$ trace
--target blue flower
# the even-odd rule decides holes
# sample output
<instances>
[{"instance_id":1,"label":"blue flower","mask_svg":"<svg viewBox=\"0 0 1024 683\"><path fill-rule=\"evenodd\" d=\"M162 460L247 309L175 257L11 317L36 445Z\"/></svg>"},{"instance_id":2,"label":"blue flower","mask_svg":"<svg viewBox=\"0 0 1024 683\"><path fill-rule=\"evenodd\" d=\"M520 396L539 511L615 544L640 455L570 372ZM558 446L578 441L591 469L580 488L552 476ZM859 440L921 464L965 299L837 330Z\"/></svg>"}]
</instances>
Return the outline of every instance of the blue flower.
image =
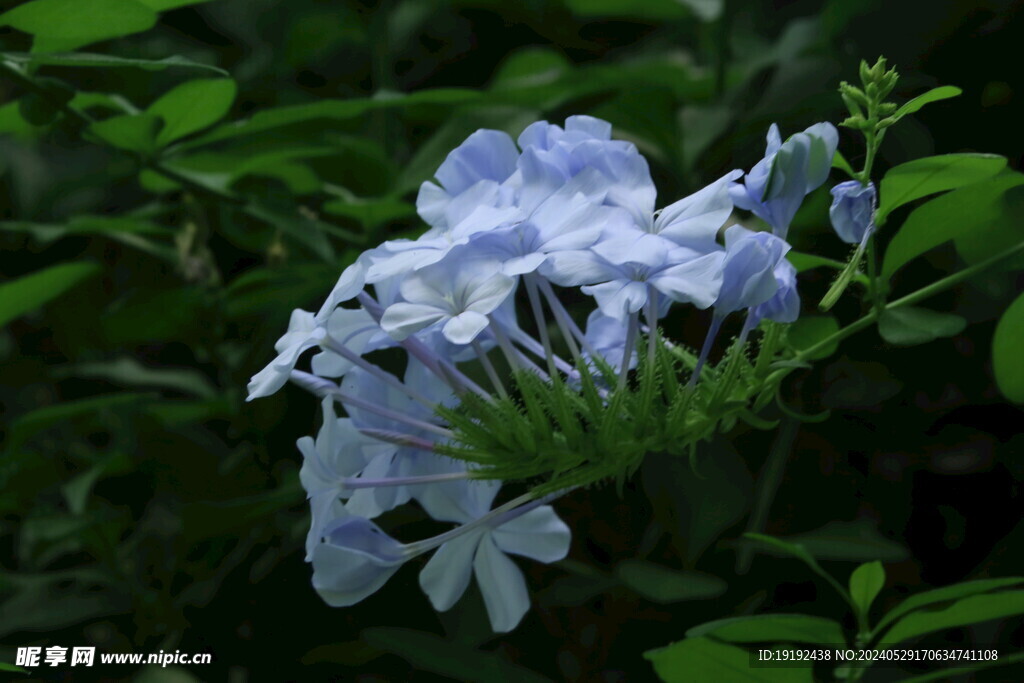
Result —
<instances>
[{"instance_id":1,"label":"blue flower","mask_svg":"<svg viewBox=\"0 0 1024 683\"><path fill-rule=\"evenodd\" d=\"M772 124L767 137L766 155L744 177L743 184L735 183L730 187L730 194L737 207L751 211L770 225L774 233L784 239L790 224L805 196L824 183L827 178L838 143L838 132L830 123L818 123L782 142L777 125Z\"/></svg>"},{"instance_id":2,"label":"blue flower","mask_svg":"<svg viewBox=\"0 0 1024 683\"><path fill-rule=\"evenodd\" d=\"M567 553L571 537L570 531L549 506L539 506L522 513L518 511L509 514L508 522L500 515L492 523L479 527L443 544L420 573L420 584L436 610L447 611L460 599L469 585L471 574L475 574L493 629L497 632L507 632L516 627L529 607L529 598L523 574L505 553L517 554L546 563L562 560ZM432 518L463 524L474 521L487 513L500 487L497 482L471 481L435 486L421 502Z\"/></svg>"},{"instance_id":3,"label":"blue flower","mask_svg":"<svg viewBox=\"0 0 1024 683\"><path fill-rule=\"evenodd\" d=\"M723 317L732 312L761 305L767 302L775 295L779 288L775 272L791 247L782 239L767 232L754 232L739 226L732 226L725 232L726 252L722 268L722 282L718 298L714 303L716 316Z\"/></svg>"},{"instance_id":4,"label":"blue flower","mask_svg":"<svg viewBox=\"0 0 1024 683\"><path fill-rule=\"evenodd\" d=\"M767 301L751 308L749 314L748 323L750 327L756 326L762 319L766 319L781 323L792 323L798 319L800 310L800 298L796 284L796 269L789 261L784 258L776 265L773 272L777 287L776 292Z\"/></svg>"},{"instance_id":5,"label":"blue flower","mask_svg":"<svg viewBox=\"0 0 1024 683\"><path fill-rule=\"evenodd\" d=\"M877 193L874 184L869 182L866 186L855 180L841 182L830 190L833 198L829 213L832 226L840 239L849 244L860 244L873 227L873 219L876 203Z\"/></svg>"},{"instance_id":6,"label":"blue flower","mask_svg":"<svg viewBox=\"0 0 1024 683\"><path fill-rule=\"evenodd\" d=\"M327 604L338 607L356 604L378 590L409 559L415 555L412 549L389 536L374 523L364 518L342 511L341 516L324 530L323 542L316 544L311 554L311 562L313 566L313 587Z\"/></svg>"},{"instance_id":7,"label":"blue flower","mask_svg":"<svg viewBox=\"0 0 1024 683\"><path fill-rule=\"evenodd\" d=\"M501 263L491 259L472 258L472 251L466 257L460 252L449 255L450 261L441 262L419 269L405 278L399 287L404 300L388 307L381 320L381 327L396 339L401 340L416 332L435 325L440 326L446 339L456 344L469 344L488 326L488 315L501 305L515 288L515 280L501 273Z\"/></svg>"}]
</instances>

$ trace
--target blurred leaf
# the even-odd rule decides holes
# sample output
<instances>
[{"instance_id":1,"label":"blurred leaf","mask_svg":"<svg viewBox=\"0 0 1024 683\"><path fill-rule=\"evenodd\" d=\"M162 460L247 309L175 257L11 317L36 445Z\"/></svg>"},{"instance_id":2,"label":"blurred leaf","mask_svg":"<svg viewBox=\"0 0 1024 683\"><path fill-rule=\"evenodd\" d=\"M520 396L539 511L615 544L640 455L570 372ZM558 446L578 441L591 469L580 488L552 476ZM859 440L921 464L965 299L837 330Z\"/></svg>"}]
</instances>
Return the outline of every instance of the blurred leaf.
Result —
<instances>
[{"instance_id":1,"label":"blurred leaf","mask_svg":"<svg viewBox=\"0 0 1024 683\"><path fill-rule=\"evenodd\" d=\"M995 175L1006 167L1006 158L997 155L965 153L926 157L901 164L889 170L881 180L880 189L880 202L875 218L880 222L893 210L919 198L973 184Z\"/></svg>"},{"instance_id":2,"label":"blurred leaf","mask_svg":"<svg viewBox=\"0 0 1024 683\"><path fill-rule=\"evenodd\" d=\"M156 115L148 113L133 115L125 114L94 122L90 125L89 130L102 140L117 148L146 155L151 154L156 148L157 134L164 122Z\"/></svg>"},{"instance_id":3,"label":"blurred leaf","mask_svg":"<svg viewBox=\"0 0 1024 683\"><path fill-rule=\"evenodd\" d=\"M395 654L417 668L460 681L491 683L495 681L512 681L527 683L539 683L551 680L507 660L497 653L479 651L474 648L462 646L429 633L399 628L369 628L362 631L362 639L371 646L383 651Z\"/></svg>"},{"instance_id":4,"label":"blurred leaf","mask_svg":"<svg viewBox=\"0 0 1024 683\"><path fill-rule=\"evenodd\" d=\"M917 610L930 605L962 599L974 595L991 592L1003 588L1024 583L1024 577L1008 577L1004 578L986 579L963 582L937 589L926 591L909 597L883 616L876 627L875 631L880 631L896 621Z\"/></svg>"},{"instance_id":5,"label":"blurred leaf","mask_svg":"<svg viewBox=\"0 0 1024 683\"><path fill-rule=\"evenodd\" d=\"M577 15L583 17L603 16L624 17L632 17L656 20L669 20L685 18L689 15L684 5L692 4L702 6L716 4L715 0L690 0L686 2L674 0L648 0L642 3L631 2L630 0L566 0L566 5Z\"/></svg>"},{"instance_id":6,"label":"blurred leaf","mask_svg":"<svg viewBox=\"0 0 1024 683\"><path fill-rule=\"evenodd\" d=\"M1010 400L1017 403L1024 403L1024 365L1022 361L1021 344L1024 339L1024 294L1021 294L1006 310L996 327L992 344L993 373L1000 391Z\"/></svg>"},{"instance_id":7,"label":"blurred leaf","mask_svg":"<svg viewBox=\"0 0 1024 683\"><path fill-rule=\"evenodd\" d=\"M0 662L0 671L3 671L15 673L20 673L30 675L29 671L20 667L11 664Z\"/></svg>"},{"instance_id":8,"label":"blurred leaf","mask_svg":"<svg viewBox=\"0 0 1024 683\"><path fill-rule=\"evenodd\" d=\"M241 136L246 136L276 128L304 123L318 119L343 120L354 118L374 110L405 107L421 104L456 105L474 101L482 97L478 92L470 89L451 89L423 90L408 94L390 93L370 98L343 100L323 100L311 103L262 110L247 120L225 124L188 143L189 148L205 145Z\"/></svg>"},{"instance_id":9,"label":"blurred leaf","mask_svg":"<svg viewBox=\"0 0 1024 683\"><path fill-rule=\"evenodd\" d=\"M323 210L334 215L344 216L360 222L366 231L371 231L384 224L418 215L415 206L399 199L391 197L371 198L359 198L354 196L347 199L335 199L324 203Z\"/></svg>"},{"instance_id":10,"label":"blurred leaf","mask_svg":"<svg viewBox=\"0 0 1024 683\"><path fill-rule=\"evenodd\" d=\"M237 88L233 80L227 79L203 79L190 81L177 86L157 99L147 110L148 114L161 116L165 123L156 140L158 146L163 146L213 124L225 116L230 108L237 92Z\"/></svg>"},{"instance_id":11,"label":"blurred leaf","mask_svg":"<svg viewBox=\"0 0 1024 683\"><path fill-rule=\"evenodd\" d=\"M626 560L616 565L615 574L631 590L652 601L660 603L669 603L688 600L710 599L722 595L727 588L726 582L714 575L691 571L676 571L660 565L640 560Z\"/></svg>"},{"instance_id":12,"label":"blurred leaf","mask_svg":"<svg viewBox=\"0 0 1024 683\"><path fill-rule=\"evenodd\" d=\"M1024 184L1024 175L1014 172L1008 172L996 178L958 189L930 201L915 209L910 215L888 245L883 262L882 277L888 278L903 265L915 257L947 241L971 232L981 230L994 223L1020 219L1018 216L1007 215L1003 195L1010 189Z\"/></svg>"},{"instance_id":13,"label":"blurred leaf","mask_svg":"<svg viewBox=\"0 0 1024 683\"><path fill-rule=\"evenodd\" d=\"M256 522L282 509L298 505L304 500L304 494L296 473L292 472L283 482L270 490L250 496L214 501L199 501L186 504L183 508L180 516L182 524L188 531L190 542L248 529Z\"/></svg>"},{"instance_id":14,"label":"blurred leaf","mask_svg":"<svg viewBox=\"0 0 1024 683\"><path fill-rule=\"evenodd\" d=\"M975 230L959 234L955 239L955 246L958 253L968 264L975 264L1000 255L1024 243L1024 186L1011 187L1001 198L1002 211L999 219L980 226ZM998 263L993 269L1008 270L1024 270L1024 253Z\"/></svg>"},{"instance_id":15,"label":"blurred leaf","mask_svg":"<svg viewBox=\"0 0 1024 683\"><path fill-rule=\"evenodd\" d=\"M881 562L876 561L860 565L853 571L849 580L849 592L855 606L861 613L866 615L875 599L884 586L886 577L884 569Z\"/></svg>"},{"instance_id":16,"label":"blurred leaf","mask_svg":"<svg viewBox=\"0 0 1024 683\"><path fill-rule=\"evenodd\" d=\"M822 405L838 409L862 409L880 405L884 401L899 393L904 385L892 375L886 365L876 362L868 362L852 361L845 357L831 363L826 369L824 375L825 391L821 398Z\"/></svg>"},{"instance_id":17,"label":"blurred leaf","mask_svg":"<svg viewBox=\"0 0 1024 683\"><path fill-rule=\"evenodd\" d=\"M692 683L696 681L748 681L762 683L810 683L814 680L811 667L751 669L750 655L746 650L703 637L686 639L664 647L644 652L644 658L651 661L659 678L666 683Z\"/></svg>"},{"instance_id":18,"label":"blurred leaf","mask_svg":"<svg viewBox=\"0 0 1024 683\"><path fill-rule=\"evenodd\" d=\"M822 315L812 316L802 316L787 328L787 338L791 346L798 351L808 348L827 338L839 330L839 324L833 315ZM807 357L812 360L827 358L836 352L838 348L838 342L834 342Z\"/></svg>"},{"instance_id":19,"label":"blurred leaf","mask_svg":"<svg viewBox=\"0 0 1024 683\"><path fill-rule=\"evenodd\" d=\"M898 120L899 118L918 111L926 105L933 102L956 97L962 94L962 90L954 86L940 86L918 96L909 101L899 108L893 116Z\"/></svg>"},{"instance_id":20,"label":"blurred leaf","mask_svg":"<svg viewBox=\"0 0 1024 683\"><path fill-rule=\"evenodd\" d=\"M11 451L17 450L31 436L56 424L63 423L84 416L91 416L100 411L130 405L140 406L153 397L154 394L122 392L106 394L70 401L63 402L29 411L13 419L10 425L7 447Z\"/></svg>"},{"instance_id":21,"label":"blurred leaf","mask_svg":"<svg viewBox=\"0 0 1024 683\"><path fill-rule=\"evenodd\" d=\"M135 358L126 356L110 361L71 364L59 370L56 377L77 377L95 379L103 379L120 386L151 387L174 390L204 398L212 398L216 396L217 390L204 375L193 369L173 368L150 368L143 365Z\"/></svg>"},{"instance_id":22,"label":"blurred leaf","mask_svg":"<svg viewBox=\"0 0 1024 683\"><path fill-rule=\"evenodd\" d=\"M94 42L145 31L153 27L158 16L151 8L135 0L45 0L32 0L0 15L0 26L9 25L14 28L34 35L33 52L53 52L71 50Z\"/></svg>"},{"instance_id":23,"label":"blurred leaf","mask_svg":"<svg viewBox=\"0 0 1024 683\"><path fill-rule=\"evenodd\" d=\"M763 614L722 619L695 626L686 632L687 638L710 636L718 640L742 643L763 642L768 643L797 642L813 644L840 644L846 642L846 637L840 625L832 620L814 616L799 614Z\"/></svg>"},{"instance_id":24,"label":"blurred leaf","mask_svg":"<svg viewBox=\"0 0 1024 683\"><path fill-rule=\"evenodd\" d=\"M40 307L64 293L87 278L97 274L101 270L98 264L87 262L73 262L56 265L11 281L0 284L0 326L5 325L15 318Z\"/></svg>"},{"instance_id":25,"label":"blurred leaf","mask_svg":"<svg viewBox=\"0 0 1024 683\"><path fill-rule=\"evenodd\" d=\"M879 643L879 647L902 642L921 635L969 625L986 621L1024 614L1024 591L1004 591L990 594L975 595L961 599L942 609L916 611L902 618L884 635Z\"/></svg>"},{"instance_id":26,"label":"blurred leaf","mask_svg":"<svg viewBox=\"0 0 1024 683\"><path fill-rule=\"evenodd\" d=\"M21 113L19 101L15 100L0 106L0 135L9 134L19 139L28 140L36 138L45 130L45 126L36 126L25 120Z\"/></svg>"},{"instance_id":27,"label":"blurred leaf","mask_svg":"<svg viewBox=\"0 0 1024 683\"><path fill-rule=\"evenodd\" d=\"M492 81L492 88L510 88L543 85L555 82L572 70L572 64L558 51L550 47L528 46L511 53L498 67Z\"/></svg>"},{"instance_id":28,"label":"blurred leaf","mask_svg":"<svg viewBox=\"0 0 1024 683\"><path fill-rule=\"evenodd\" d=\"M318 646L312 649L302 656L300 663L306 666L323 663L340 664L350 666L362 666L385 654L380 650L360 640Z\"/></svg>"},{"instance_id":29,"label":"blurred leaf","mask_svg":"<svg viewBox=\"0 0 1024 683\"><path fill-rule=\"evenodd\" d=\"M51 66L112 68L129 67L153 71L157 71L172 67L207 70L228 76L228 72L216 66L199 63L182 56L175 55L157 60L130 58L101 54L76 52L43 54L29 53L6 52L0 54L0 59L17 64L26 65L30 64Z\"/></svg>"},{"instance_id":30,"label":"blurred leaf","mask_svg":"<svg viewBox=\"0 0 1024 683\"><path fill-rule=\"evenodd\" d=\"M68 504L68 508L74 516L83 514L86 508L86 503L96 481L109 470L114 468L123 469L130 465L129 459L122 453L110 453L97 463L92 466L86 471L76 476L61 486L62 491Z\"/></svg>"},{"instance_id":31,"label":"blurred leaf","mask_svg":"<svg viewBox=\"0 0 1024 683\"><path fill-rule=\"evenodd\" d=\"M683 138L683 158L686 169L691 170L696 167L702 153L708 149L714 141L727 131L733 120L733 108L723 104L696 105L681 107L678 114L678 126Z\"/></svg>"},{"instance_id":32,"label":"blurred leaf","mask_svg":"<svg viewBox=\"0 0 1024 683\"><path fill-rule=\"evenodd\" d=\"M212 0L136 0L158 12L190 5L201 4Z\"/></svg>"},{"instance_id":33,"label":"blurred leaf","mask_svg":"<svg viewBox=\"0 0 1024 683\"><path fill-rule=\"evenodd\" d=\"M130 609L131 603L122 592L111 585L115 582L101 572L88 568L65 571L35 574L28 577L10 574L0 575L0 586L16 584L19 590L0 604L0 638L22 631L51 632L102 616L125 613Z\"/></svg>"},{"instance_id":34,"label":"blurred leaf","mask_svg":"<svg viewBox=\"0 0 1024 683\"><path fill-rule=\"evenodd\" d=\"M901 544L891 540L880 534L874 524L867 520L857 520L852 522L838 521L830 522L813 531L786 537L786 541L797 543L816 559L828 560L866 562L876 560L887 562L898 562L906 560L909 556L907 549Z\"/></svg>"},{"instance_id":35,"label":"blurred leaf","mask_svg":"<svg viewBox=\"0 0 1024 683\"><path fill-rule=\"evenodd\" d=\"M177 666L172 666L166 667L162 664L158 669L155 665L142 668L136 676L131 679L132 683L201 683L201 679L197 677L185 668ZM147 0L151 2L154 0Z\"/></svg>"},{"instance_id":36,"label":"blurred leaf","mask_svg":"<svg viewBox=\"0 0 1024 683\"><path fill-rule=\"evenodd\" d=\"M287 264L270 268L253 268L243 273L230 282L226 290L226 314L231 319L254 315L270 318L276 314L285 324L289 312L296 308L316 308L320 301L336 280L343 267L311 263Z\"/></svg>"},{"instance_id":37,"label":"blurred leaf","mask_svg":"<svg viewBox=\"0 0 1024 683\"><path fill-rule=\"evenodd\" d=\"M464 112L450 117L433 135L428 141L420 146L412 157L404 166L395 183L395 194L400 194L417 189L423 181L433 178L435 172L451 150L460 144L472 133L480 128L490 128L505 131L515 138L525 126L537 119L538 113L534 111L507 107L495 107Z\"/></svg>"},{"instance_id":38,"label":"blurred leaf","mask_svg":"<svg viewBox=\"0 0 1024 683\"><path fill-rule=\"evenodd\" d=\"M884 310L878 322L879 332L883 339L891 344L907 346L926 343L941 337L950 337L961 333L966 326L966 320L960 316L912 306L903 306L898 308Z\"/></svg>"},{"instance_id":39,"label":"blurred leaf","mask_svg":"<svg viewBox=\"0 0 1024 683\"><path fill-rule=\"evenodd\" d=\"M120 346L152 341L164 343L174 340L190 339L200 331L197 327L197 317L205 305L202 291L195 287L149 291L132 291L123 299L110 306L101 318L99 327L110 346Z\"/></svg>"}]
</instances>

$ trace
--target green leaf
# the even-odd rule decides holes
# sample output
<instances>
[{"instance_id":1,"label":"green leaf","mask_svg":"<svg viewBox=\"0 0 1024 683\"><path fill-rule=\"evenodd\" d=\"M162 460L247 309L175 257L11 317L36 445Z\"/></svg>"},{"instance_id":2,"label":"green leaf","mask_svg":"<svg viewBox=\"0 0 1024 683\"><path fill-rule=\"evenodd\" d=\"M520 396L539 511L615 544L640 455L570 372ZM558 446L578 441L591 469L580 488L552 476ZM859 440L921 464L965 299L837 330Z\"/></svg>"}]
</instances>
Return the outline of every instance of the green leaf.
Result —
<instances>
[{"instance_id":1,"label":"green leaf","mask_svg":"<svg viewBox=\"0 0 1024 683\"><path fill-rule=\"evenodd\" d=\"M127 387L151 387L172 390L202 398L214 398L217 394L217 389L211 383L209 379L196 370L146 367L133 357L124 356L115 360L73 364L64 366L54 375L59 378L74 377L105 380L115 385Z\"/></svg>"},{"instance_id":2,"label":"green leaf","mask_svg":"<svg viewBox=\"0 0 1024 683\"><path fill-rule=\"evenodd\" d=\"M991 668L1011 665L1024 661L1024 653L1017 653L1007 656L1001 656L996 660L979 663L973 666L959 667L945 667L929 673L904 679L901 683L927 683L933 681L944 681L955 680L963 675Z\"/></svg>"},{"instance_id":3,"label":"green leaf","mask_svg":"<svg viewBox=\"0 0 1024 683\"><path fill-rule=\"evenodd\" d=\"M1006 167L1006 158L997 155L965 153L925 157L908 162L890 169L882 179L880 186L880 202L875 221L881 224L891 211L916 199L980 182L997 174Z\"/></svg>"},{"instance_id":4,"label":"green leaf","mask_svg":"<svg viewBox=\"0 0 1024 683\"><path fill-rule=\"evenodd\" d=\"M148 113L133 115L120 115L92 123L89 130L98 137L114 147L147 155L151 154L156 148L157 135L162 123L161 117Z\"/></svg>"},{"instance_id":5,"label":"green leaf","mask_svg":"<svg viewBox=\"0 0 1024 683\"><path fill-rule=\"evenodd\" d=\"M160 12L181 7L209 2L211 0L136 0L156 11Z\"/></svg>"},{"instance_id":6,"label":"green leaf","mask_svg":"<svg viewBox=\"0 0 1024 683\"><path fill-rule=\"evenodd\" d=\"M1024 364L1021 357L1021 344L1024 339L1024 294L1021 294L1006 310L998 323L994 334L992 347L993 369L997 385L1004 396L1015 403L1024 403Z\"/></svg>"},{"instance_id":7,"label":"green leaf","mask_svg":"<svg viewBox=\"0 0 1024 683\"><path fill-rule=\"evenodd\" d=\"M228 72L216 66L199 63L185 57L176 55L157 60L118 57L111 55L78 52L41 54L8 52L0 54L0 59L22 65L33 65L76 67L111 68L126 67L139 68L144 70L157 71L172 67L212 71L228 77Z\"/></svg>"},{"instance_id":8,"label":"green leaf","mask_svg":"<svg viewBox=\"0 0 1024 683\"><path fill-rule=\"evenodd\" d=\"M883 536L870 520L858 520L850 522L840 521L830 522L815 530L786 537L786 540L800 545L815 558L826 560L865 562L875 560L886 562L899 562L907 559L909 555L904 546Z\"/></svg>"},{"instance_id":9,"label":"green leaf","mask_svg":"<svg viewBox=\"0 0 1024 683\"><path fill-rule=\"evenodd\" d=\"M215 123L225 116L233 103L237 90L235 82L230 79L201 79L187 82L179 85L163 95L147 109L147 113L161 116L165 123L157 138L157 145L163 146Z\"/></svg>"},{"instance_id":10,"label":"green leaf","mask_svg":"<svg viewBox=\"0 0 1024 683\"><path fill-rule=\"evenodd\" d=\"M842 171L852 178L857 174L841 152L837 150L832 161L832 167Z\"/></svg>"},{"instance_id":11,"label":"green leaf","mask_svg":"<svg viewBox=\"0 0 1024 683\"><path fill-rule=\"evenodd\" d=\"M140 406L153 397L154 394L122 392L99 395L72 401L67 401L36 409L19 416L12 421L9 433L8 446L10 450L17 450L28 438L56 424L83 417L94 416L97 412L117 407L121 409L130 406Z\"/></svg>"},{"instance_id":12,"label":"green leaf","mask_svg":"<svg viewBox=\"0 0 1024 683\"><path fill-rule=\"evenodd\" d=\"M846 637L840 625L833 620L809 615L797 614L764 614L758 615L729 618L708 622L692 628L686 632L687 638L710 636L718 640L740 643L750 643L759 642L772 643L795 642L813 644L841 644L846 642Z\"/></svg>"},{"instance_id":13,"label":"green leaf","mask_svg":"<svg viewBox=\"0 0 1024 683\"><path fill-rule=\"evenodd\" d=\"M352 197L348 199L337 199L326 202L322 207L325 212L350 218L361 223L366 230L372 230L383 224L416 216L416 208L409 203L393 197L367 198Z\"/></svg>"},{"instance_id":14,"label":"green leaf","mask_svg":"<svg viewBox=\"0 0 1024 683\"><path fill-rule=\"evenodd\" d=\"M8 663L0 662L0 671L3 671L16 673L31 674L28 670L22 668Z\"/></svg>"},{"instance_id":15,"label":"green leaf","mask_svg":"<svg viewBox=\"0 0 1024 683\"><path fill-rule=\"evenodd\" d=\"M1001 210L997 219L974 230L960 234L955 239L955 246L958 253L967 263L972 265L1000 255L1024 243L1024 185L1008 189L1000 198ZM1024 255L1019 255L1005 260L992 268L1002 270L1024 270Z\"/></svg>"},{"instance_id":16,"label":"green leaf","mask_svg":"<svg viewBox=\"0 0 1024 683\"><path fill-rule=\"evenodd\" d=\"M683 7L685 3L674 0L648 0L642 3L632 2L628 0L566 0L566 4L573 13L581 17L605 16L620 17L632 17L655 20L669 20L686 18L689 12Z\"/></svg>"},{"instance_id":17,"label":"green leaf","mask_svg":"<svg viewBox=\"0 0 1024 683\"><path fill-rule=\"evenodd\" d=\"M947 241L968 233L985 229L995 223L1013 220L1007 213L1008 205L1002 197L1010 189L1024 184L1024 175L1014 172L1007 172L998 177L961 188L930 201L915 209L890 242L883 261L882 277L887 279L908 261Z\"/></svg>"},{"instance_id":18,"label":"green leaf","mask_svg":"<svg viewBox=\"0 0 1024 683\"><path fill-rule=\"evenodd\" d=\"M909 101L899 108L893 116L898 120L904 116L916 112L926 105L930 103L959 96L963 92L960 88L953 86L940 86L918 96Z\"/></svg>"},{"instance_id":19,"label":"green leaf","mask_svg":"<svg viewBox=\"0 0 1024 683\"><path fill-rule=\"evenodd\" d=\"M895 345L908 346L927 343L941 337L950 337L959 334L966 326L966 320L960 316L912 306L903 306L898 308L884 310L878 322L879 333L885 341Z\"/></svg>"},{"instance_id":20,"label":"green leaf","mask_svg":"<svg viewBox=\"0 0 1024 683\"><path fill-rule=\"evenodd\" d=\"M64 293L87 278L97 274L100 270L99 265L91 262L76 262L56 265L9 282L0 284L0 326L5 325L12 320L28 312L36 309Z\"/></svg>"},{"instance_id":21,"label":"green leaf","mask_svg":"<svg viewBox=\"0 0 1024 683\"><path fill-rule=\"evenodd\" d=\"M1009 577L1005 578L986 579L964 582L941 588L927 591L909 597L887 613L879 622L875 630L880 631L892 623L917 610L930 605L951 601L1024 583L1024 577Z\"/></svg>"},{"instance_id":22,"label":"green leaf","mask_svg":"<svg viewBox=\"0 0 1024 683\"><path fill-rule=\"evenodd\" d=\"M901 619L884 635L879 643L880 647L902 642L921 635L1017 615L1024 614L1024 591L1003 591L1003 592L975 595L961 599L942 609L916 611Z\"/></svg>"},{"instance_id":23,"label":"green leaf","mask_svg":"<svg viewBox=\"0 0 1024 683\"><path fill-rule=\"evenodd\" d=\"M352 119L374 110L406 107L425 104L448 105L458 105L478 100L483 96L475 90L451 88L424 90L408 94L391 93L370 98L343 100L323 100L311 103L281 107L263 110L247 120L225 124L188 143L189 148L243 136L248 136L277 128L305 123L316 120L345 120Z\"/></svg>"},{"instance_id":24,"label":"green leaf","mask_svg":"<svg viewBox=\"0 0 1024 683\"><path fill-rule=\"evenodd\" d=\"M156 24L157 12L136 0L48 0L33 0L0 15L0 26L8 25L14 28L35 35L32 52L49 52L68 51L92 43L148 30Z\"/></svg>"},{"instance_id":25,"label":"green leaf","mask_svg":"<svg viewBox=\"0 0 1024 683\"><path fill-rule=\"evenodd\" d=\"M861 614L867 614L873 602L885 584L885 571L881 562L876 561L862 564L853 571L849 580L849 591L854 604Z\"/></svg>"},{"instance_id":26,"label":"green leaf","mask_svg":"<svg viewBox=\"0 0 1024 683\"><path fill-rule=\"evenodd\" d=\"M432 634L411 629L383 628L367 628L361 632L362 640L377 649L395 654L408 662L417 669L432 672L452 680L485 683L497 681L513 681L527 683L542 683L550 680L539 674L507 660L498 653L478 651L474 648L452 642Z\"/></svg>"},{"instance_id":27,"label":"green leaf","mask_svg":"<svg viewBox=\"0 0 1024 683\"><path fill-rule=\"evenodd\" d=\"M716 576L692 571L676 571L660 565L640 560L627 560L618 564L615 569L615 574L624 584L637 593L653 602L668 603L689 600L714 598L724 593L727 587L726 582Z\"/></svg>"},{"instance_id":28,"label":"green leaf","mask_svg":"<svg viewBox=\"0 0 1024 683\"><path fill-rule=\"evenodd\" d=\"M800 318L787 328L787 338L791 346L798 351L809 348L830 336L839 330L839 325L834 316L830 315L813 316L809 315ZM812 360L825 358L835 353L838 348L838 341L828 345L807 357Z\"/></svg>"},{"instance_id":29,"label":"green leaf","mask_svg":"<svg viewBox=\"0 0 1024 683\"><path fill-rule=\"evenodd\" d=\"M664 647L644 652L644 658L651 661L659 678L666 683L692 683L696 681L719 681L763 683L809 683L814 680L811 668L751 668L750 655L745 649L717 642L709 638L701 637L683 640Z\"/></svg>"}]
</instances>

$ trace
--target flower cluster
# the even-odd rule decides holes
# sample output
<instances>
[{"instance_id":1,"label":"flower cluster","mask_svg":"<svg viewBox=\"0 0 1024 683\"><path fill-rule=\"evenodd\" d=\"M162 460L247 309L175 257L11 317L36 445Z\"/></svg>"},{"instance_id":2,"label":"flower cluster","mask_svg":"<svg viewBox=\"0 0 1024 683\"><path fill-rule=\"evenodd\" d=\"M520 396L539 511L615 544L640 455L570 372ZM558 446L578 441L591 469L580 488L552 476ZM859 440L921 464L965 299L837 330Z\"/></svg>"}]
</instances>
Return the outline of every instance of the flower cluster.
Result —
<instances>
[{"instance_id":1,"label":"flower cluster","mask_svg":"<svg viewBox=\"0 0 1024 683\"><path fill-rule=\"evenodd\" d=\"M421 586L437 611L452 607L476 575L494 630L507 632L518 624L530 604L524 578L509 554L549 563L567 555L571 533L548 503L567 489L499 498L502 485L473 462L451 457L446 447L461 437L445 416L462 404L516 403L516 387L498 371L502 366L560 386L597 385L598 404L623 387L641 357L643 333L654 349L659 321L675 302L713 311L707 337L685 388L693 393L723 319L733 312L747 312L739 346L760 321L793 322L800 311L794 269L787 259L786 231L804 196L825 181L838 138L831 124L817 124L783 142L775 125L769 133L767 155L748 174L736 170L660 210L647 163L632 143L613 139L607 121L574 115L561 126L536 121L516 139L495 130L478 130L456 148L419 192L416 209L431 228L417 240L391 240L363 253L342 275L318 313L295 310L287 332L275 345L279 355L249 384L249 399L270 395L290 380L322 397L323 424L316 438L298 439L303 461L301 476L313 513L306 548L316 590L331 606L351 605L372 594L411 557L434 552L419 574ZM456 526L432 538L402 544L371 520L412 501L433 519ZM554 286L581 289L596 305L581 329L559 298ZM403 348L407 362L400 378L368 359L375 352ZM751 211L768 223L772 232L756 232L729 222L735 207ZM301 356L314 348L309 373L295 369ZM527 315L521 322L516 300L523 302Z\"/></svg>"}]
</instances>

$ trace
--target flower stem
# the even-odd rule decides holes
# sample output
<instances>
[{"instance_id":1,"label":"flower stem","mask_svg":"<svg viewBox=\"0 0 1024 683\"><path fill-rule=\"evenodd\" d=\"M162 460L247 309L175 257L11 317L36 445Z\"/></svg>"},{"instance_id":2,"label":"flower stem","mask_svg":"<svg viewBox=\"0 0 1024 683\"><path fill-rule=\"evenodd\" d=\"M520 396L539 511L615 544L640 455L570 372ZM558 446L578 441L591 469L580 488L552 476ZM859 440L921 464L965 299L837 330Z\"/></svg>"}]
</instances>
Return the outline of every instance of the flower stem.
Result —
<instances>
[{"instance_id":1,"label":"flower stem","mask_svg":"<svg viewBox=\"0 0 1024 683\"><path fill-rule=\"evenodd\" d=\"M480 339L474 338L471 343L474 350L489 379L497 392L503 398L507 399L509 396L499 376L489 358L487 352L479 340Z\"/></svg>"}]
</instances>

